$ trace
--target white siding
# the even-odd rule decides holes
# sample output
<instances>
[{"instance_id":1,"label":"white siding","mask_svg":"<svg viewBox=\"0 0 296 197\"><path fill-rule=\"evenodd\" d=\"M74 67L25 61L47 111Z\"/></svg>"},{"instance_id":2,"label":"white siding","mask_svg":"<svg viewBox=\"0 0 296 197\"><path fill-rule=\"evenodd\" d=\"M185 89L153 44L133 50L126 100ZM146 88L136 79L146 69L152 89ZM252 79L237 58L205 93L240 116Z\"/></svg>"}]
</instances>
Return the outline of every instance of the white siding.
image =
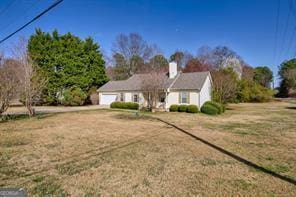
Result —
<instances>
[{"instance_id":1,"label":"white siding","mask_svg":"<svg viewBox=\"0 0 296 197\"><path fill-rule=\"evenodd\" d=\"M210 77L208 76L200 92L200 106L202 106L206 101L210 101L211 99L212 85L210 79Z\"/></svg>"},{"instance_id":2,"label":"white siding","mask_svg":"<svg viewBox=\"0 0 296 197\"><path fill-rule=\"evenodd\" d=\"M196 105L200 107L199 104L199 93L197 92L190 92L190 104L192 104Z\"/></svg>"},{"instance_id":3,"label":"white siding","mask_svg":"<svg viewBox=\"0 0 296 197\"><path fill-rule=\"evenodd\" d=\"M130 92L126 92L124 93L125 95L125 100L123 101L127 102L131 102L132 100L132 93Z\"/></svg>"},{"instance_id":4,"label":"white siding","mask_svg":"<svg viewBox=\"0 0 296 197\"><path fill-rule=\"evenodd\" d=\"M166 108L168 109L171 105L175 104L179 104L179 92L169 92L167 96L167 103Z\"/></svg>"},{"instance_id":5,"label":"white siding","mask_svg":"<svg viewBox=\"0 0 296 197\"><path fill-rule=\"evenodd\" d=\"M168 109L171 105L176 104L182 104L180 103L179 102L179 97L180 91L173 91L168 93L167 102L166 108ZM196 91L188 91L190 94L189 99L190 97L189 104L193 104L199 106L199 93Z\"/></svg>"}]
</instances>

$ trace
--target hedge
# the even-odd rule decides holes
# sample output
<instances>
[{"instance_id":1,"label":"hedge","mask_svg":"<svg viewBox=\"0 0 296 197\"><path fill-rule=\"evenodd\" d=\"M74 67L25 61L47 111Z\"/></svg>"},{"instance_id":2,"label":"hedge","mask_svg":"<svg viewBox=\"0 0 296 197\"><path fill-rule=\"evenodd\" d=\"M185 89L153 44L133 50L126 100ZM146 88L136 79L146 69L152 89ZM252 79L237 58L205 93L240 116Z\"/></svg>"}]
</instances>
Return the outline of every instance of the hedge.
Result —
<instances>
[{"instance_id":1,"label":"hedge","mask_svg":"<svg viewBox=\"0 0 296 197\"><path fill-rule=\"evenodd\" d=\"M204 104L201 108L201 112L207 114L211 115L215 115L219 114L219 108L218 110L215 106L208 104Z\"/></svg>"},{"instance_id":2,"label":"hedge","mask_svg":"<svg viewBox=\"0 0 296 197\"><path fill-rule=\"evenodd\" d=\"M119 102L115 101L117 102L112 102L110 106L112 108L128 109L138 110L137 109L139 108L139 104L138 103L130 102Z\"/></svg>"},{"instance_id":3,"label":"hedge","mask_svg":"<svg viewBox=\"0 0 296 197\"><path fill-rule=\"evenodd\" d=\"M190 113L198 113L198 109L197 105L188 105L187 108L187 112Z\"/></svg>"},{"instance_id":4,"label":"hedge","mask_svg":"<svg viewBox=\"0 0 296 197\"><path fill-rule=\"evenodd\" d=\"M187 110L187 105L179 105L178 110L178 112L186 112Z\"/></svg>"},{"instance_id":5,"label":"hedge","mask_svg":"<svg viewBox=\"0 0 296 197\"><path fill-rule=\"evenodd\" d=\"M210 101L205 102L206 105L211 105L218 109L218 114L220 114L224 112L225 110L224 106L221 104L216 102Z\"/></svg>"},{"instance_id":6,"label":"hedge","mask_svg":"<svg viewBox=\"0 0 296 197\"><path fill-rule=\"evenodd\" d=\"M197 105L178 105L174 104L170 106L169 111L172 112L181 112L194 113L198 113L199 110Z\"/></svg>"},{"instance_id":7,"label":"hedge","mask_svg":"<svg viewBox=\"0 0 296 197\"><path fill-rule=\"evenodd\" d=\"M170 112L177 112L179 107L178 105L171 105L169 109Z\"/></svg>"}]
</instances>

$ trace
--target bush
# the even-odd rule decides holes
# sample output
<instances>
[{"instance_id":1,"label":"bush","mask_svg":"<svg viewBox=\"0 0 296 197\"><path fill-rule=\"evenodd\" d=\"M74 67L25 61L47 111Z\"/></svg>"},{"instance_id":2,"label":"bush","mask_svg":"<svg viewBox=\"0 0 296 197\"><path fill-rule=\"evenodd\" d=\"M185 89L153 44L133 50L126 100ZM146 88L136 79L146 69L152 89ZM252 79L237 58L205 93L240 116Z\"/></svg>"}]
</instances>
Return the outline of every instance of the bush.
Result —
<instances>
[{"instance_id":1,"label":"bush","mask_svg":"<svg viewBox=\"0 0 296 197\"><path fill-rule=\"evenodd\" d=\"M197 105L188 105L187 108L187 112L190 113L198 113L198 109Z\"/></svg>"},{"instance_id":2,"label":"bush","mask_svg":"<svg viewBox=\"0 0 296 197\"><path fill-rule=\"evenodd\" d=\"M117 102L112 102L110 106L112 108L128 109L138 110L137 109L139 108L139 104L138 103L130 102L119 102L115 101Z\"/></svg>"},{"instance_id":3,"label":"bush","mask_svg":"<svg viewBox=\"0 0 296 197\"><path fill-rule=\"evenodd\" d=\"M236 100L239 102L266 102L272 100L272 99L274 95L274 91L259 84L255 82L249 82L245 80L241 80L239 83Z\"/></svg>"},{"instance_id":4,"label":"bush","mask_svg":"<svg viewBox=\"0 0 296 197\"><path fill-rule=\"evenodd\" d=\"M173 104L172 106L171 104L169 111L172 112L177 112L179 107L179 105Z\"/></svg>"},{"instance_id":5,"label":"bush","mask_svg":"<svg viewBox=\"0 0 296 197\"><path fill-rule=\"evenodd\" d=\"M187 105L179 105L178 110L178 112L186 112L187 110Z\"/></svg>"},{"instance_id":6,"label":"bush","mask_svg":"<svg viewBox=\"0 0 296 197\"><path fill-rule=\"evenodd\" d=\"M63 92L60 101L61 104L67 106L78 106L83 105L87 96L80 88L74 87L73 88L67 89L64 91Z\"/></svg>"},{"instance_id":7,"label":"bush","mask_svg":"<svg viewBox=\"0 0 296 197\"><path fill-rule=\"evenodd\" d=\"M208 104L204 104L201 108L201 112L207 114L211 115L215 115L219 114L219 110L215 107L212 105Z\"/></svg>"},{"instance_id":8,"label":"bush","mask_svg":"<svg viewBox=\"0 0 296 197\"><path fill-rule=\"evenodd\" d=\"M225 109L222 104L216 102L210 101L205 102L206 105L211 105L218 109L218 114L220 114L224 112L225 110Z\"/></svg>"},{"instance_id":9,"label":"bush","mask_svg":"<svg viewBox=\"0 0 296 197\"><path fill-rule=\"evenodd\" d=\"M220 104L222 105L223 113L226 111L226 105L224 104Z\"/></svg>"},{"instance_id":10,"label":"bush","mask_svg":"<svg viewBox=\"0 0 296 197\"><path fill-rule=\"evenodd\" d=\"M266 88L260 85L255 83L252 87L251 89L252 89L250 96L250 101L253 102L267 102L271 100L272 100L274 94L273 90L272 90L268 88Z\"/></svg>"}]
</instances>

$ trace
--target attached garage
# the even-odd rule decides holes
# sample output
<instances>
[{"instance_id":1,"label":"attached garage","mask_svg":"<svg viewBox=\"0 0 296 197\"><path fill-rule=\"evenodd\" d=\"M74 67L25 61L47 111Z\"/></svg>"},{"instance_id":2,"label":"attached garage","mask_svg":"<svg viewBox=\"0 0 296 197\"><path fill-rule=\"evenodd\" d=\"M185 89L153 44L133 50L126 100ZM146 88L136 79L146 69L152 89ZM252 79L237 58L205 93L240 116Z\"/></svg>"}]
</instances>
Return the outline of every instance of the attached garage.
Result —
<instances>
[{"instance_id":1,"label":"attached garage","mask_svg":"<svg viewBox=\"0 0 296 197\"><path fill-rule=\"evenodd\" d=\"M101 94L100 103L102 105L109 105L113 102L117 100L116 99L118 95L119 94Z\"/></svg>"}]
</instances>

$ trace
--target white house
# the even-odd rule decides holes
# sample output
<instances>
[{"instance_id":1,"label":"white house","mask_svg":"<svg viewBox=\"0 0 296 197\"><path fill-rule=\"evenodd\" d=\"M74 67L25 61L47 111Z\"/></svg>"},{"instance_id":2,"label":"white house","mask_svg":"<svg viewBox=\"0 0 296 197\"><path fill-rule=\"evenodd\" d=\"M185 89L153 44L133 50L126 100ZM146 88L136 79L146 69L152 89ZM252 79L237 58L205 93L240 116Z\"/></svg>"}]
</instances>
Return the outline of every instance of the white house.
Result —
<instances>
[{"instance_id":1,"label":"white house","mask_svg":"<svg viewBox=\"0 0 296 197\"><path fill-rule=\"evenodd\" d=\"M177 65L174 61L169 64L169 73L163 73L163 80L165 81L163 89L159 94L159 100L158 107L168 110L172 104L194 104L200 107L207 101L211 101L212 84L212 80L210 72L201 72L185 73L177 72ZM145 106L146 102L143 96L142 91L142 80L145 74L136 74L126 80L116 81L110 81L98 89L99 95L99 101L100 105L110 105L113 101L136 102L140 104L141 106Z\"/></svg>"}]
</instances>

